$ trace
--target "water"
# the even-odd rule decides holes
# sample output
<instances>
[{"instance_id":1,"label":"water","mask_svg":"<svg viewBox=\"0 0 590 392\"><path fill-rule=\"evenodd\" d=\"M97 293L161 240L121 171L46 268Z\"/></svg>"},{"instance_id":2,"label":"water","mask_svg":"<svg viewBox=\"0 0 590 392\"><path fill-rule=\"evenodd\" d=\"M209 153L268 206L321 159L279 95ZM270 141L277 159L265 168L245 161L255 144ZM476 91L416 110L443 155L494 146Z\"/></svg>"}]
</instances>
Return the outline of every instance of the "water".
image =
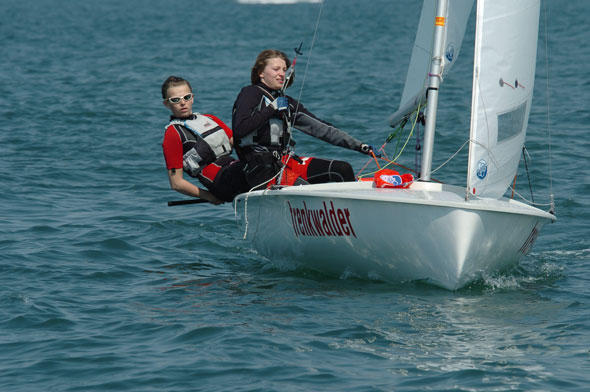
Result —
<instances>
[{"instance_id":1,"label":"water","mask_svg":"<svg viewBox=\"0 0 590 392\"><path fill-rule=\"evenodd\" d=\"M51 0L3 1L0 7L0 146L2 161L0 176L0 391L187 391L191 390L248 391L533 390L585 390L590 382L589 207L590 182L588 168L589 85L584 66L590 59L585 27L590 3L555 0L544 4L529 148L537 201L548 202L550 172L559 221L545 227L533 250L515 271L487 278L454 293L419 283L397 284L324 276L307 270L275 268L241 240L230 205L167 207L166 200L183 198L169 189L160 146L167 115L159 94L160 83L171 73L191 79L197 93L196 109L230 121L231 107L239 89L249 81L249 69L258 51L272 46L289 52L303 40L304 52L292 94L297 96L305 78L301 99L313 112L362 139L378 144L389 133L385 120L398 104L420 6L415 2L329 0L324 6L315 45L310 49L320 4L241 5L229 0L203 0L196 2L144 0L81 2ZM455 133L469 124L463 113L470 100L469 59L465 55L441 93L448 107L439 114L440 126L437 134L435 168L463 143L465 136ZM298 151L320 156L338 156L351 162L357 170L366 162L362 156L297 135ZM457 182L464 178L464 164L456 160L436 174L444 181ZM547 106L550 112L552 162L547 161ZM519 189L528 197L524 171ZM414 165L411 152L401 162Z\"/></svg>"}]
</instances>

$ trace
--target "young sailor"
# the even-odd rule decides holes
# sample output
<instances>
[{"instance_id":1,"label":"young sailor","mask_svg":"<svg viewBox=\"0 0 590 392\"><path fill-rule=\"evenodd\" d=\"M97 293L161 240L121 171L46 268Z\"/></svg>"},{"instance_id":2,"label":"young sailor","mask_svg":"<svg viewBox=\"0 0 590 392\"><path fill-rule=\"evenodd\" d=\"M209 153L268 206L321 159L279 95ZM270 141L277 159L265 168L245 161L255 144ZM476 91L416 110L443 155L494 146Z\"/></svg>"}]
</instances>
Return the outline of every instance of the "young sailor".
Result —
<instances>
[{"instance_id":1,"label":"young sailor","mask_svg":"<svg viewBox=\"0 0 590 392\"><path fill-rule=\"evenodd\" d=\"M232 150L233 138L232 130L216 116L208 114L193 113L192 108L194 101L194 95L190 83L185 79L171 75L162 85L163 104L171 111L170 121L166 128L162 145L171 188L186 195L204 199L214 204L232 201L237 194L247 191L248 187L243 172L243 165L230 155ZM200 188L183 178L183 171L192 177L197 178L208 190Z\"/></svg>"},{"instance_id":2,"label":"young sailor","mask_svg":"<svg viewBox=\"0 0 590 392\"><path fill-rule=\"evenodd\" d=\"M241 161L245 163L245 171L248 184L253 187L263 184L276 175L268 184L292 185L301 182L317 183L355 180L353 169L348 162L308 157L298 157L289 152L289 148L295 144L290 133L292 126L305 133L335 145L370 154L373 147L363 143L328 123L319 119L305 108L301 103L283 93L285 88L292 84L294 73L287 81L285 74L292 63L283 52L276 50L264 50L259 54L251 71L251 85L242 88L234 104L232 118L232 126L236 143L235 147ZM283 172L277 175L283 166Z\"/></svg>"}]
</instances>

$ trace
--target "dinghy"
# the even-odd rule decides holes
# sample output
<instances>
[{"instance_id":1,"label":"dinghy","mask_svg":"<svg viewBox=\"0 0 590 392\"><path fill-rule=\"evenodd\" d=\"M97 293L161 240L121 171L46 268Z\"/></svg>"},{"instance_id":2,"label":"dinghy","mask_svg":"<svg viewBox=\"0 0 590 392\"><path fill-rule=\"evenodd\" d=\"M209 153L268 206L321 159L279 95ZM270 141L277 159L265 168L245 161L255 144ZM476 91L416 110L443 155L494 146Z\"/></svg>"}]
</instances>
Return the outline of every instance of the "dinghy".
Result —
<instances>
[{"instance_id":1,"label":"dinghy","mask_svg":"<svg viewBox=\"0 0 590 392\"><path fill-rule=\"evenodd\" d=\"M407 122L425 107L424 142L420 177L414 182L399 186L392 182L392 187L378 187L376 181L365 181L294 186L255 191L239 195L234 202L235 213L245 238L259 253L278 265L295 264L338 276L350 276L394 282L423 281L451 290L458 289L477 279L513 268L532 247L542 227L556 219L553 213L504 196L517 172L524 143L533 94L540 0L481 0L477 1L471 119L470 130L463 130L469 144L468 171L465 185L453 186L431 181L431 167L438 101L438 89L457 58L473 4L473 0L425 0L400 107L390 120L392 126Z\"/></svg>"}]
</instances>

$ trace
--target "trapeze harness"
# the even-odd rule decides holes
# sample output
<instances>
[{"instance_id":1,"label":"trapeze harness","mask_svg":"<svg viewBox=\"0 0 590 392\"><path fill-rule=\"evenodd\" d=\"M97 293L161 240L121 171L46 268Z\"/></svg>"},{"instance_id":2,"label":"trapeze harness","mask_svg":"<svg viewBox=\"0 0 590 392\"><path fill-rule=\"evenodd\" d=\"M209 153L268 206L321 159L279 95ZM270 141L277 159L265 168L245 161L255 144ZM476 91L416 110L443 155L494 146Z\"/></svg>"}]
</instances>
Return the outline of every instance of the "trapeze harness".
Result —
<instances>
[{"instance_id":1,"label":"trapeze harness","mask_svg":"<svg viewBox=\"0 0 590 392\"><path fill-rule=\"evenodd\" d=\"M224 129L213 120L203 115L197 113L186 119L173 118L166 128L171 125L175 128L179 135L183 146L183 171L193 177L198 177L206 166L217 161L219 158L230 161L231 146L230 141Z\"/></svg>"}]
</instances>

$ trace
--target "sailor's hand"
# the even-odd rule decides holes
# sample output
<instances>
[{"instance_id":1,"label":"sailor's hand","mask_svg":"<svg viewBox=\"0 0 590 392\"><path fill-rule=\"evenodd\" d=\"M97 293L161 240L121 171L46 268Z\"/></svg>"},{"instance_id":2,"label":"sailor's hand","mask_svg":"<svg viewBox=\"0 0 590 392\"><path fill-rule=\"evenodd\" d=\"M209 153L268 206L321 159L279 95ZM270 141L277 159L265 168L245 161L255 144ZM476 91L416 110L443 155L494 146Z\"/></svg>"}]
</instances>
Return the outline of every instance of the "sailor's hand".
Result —
<instances>
[{"instance_id":1,"label":"sailor's hand","mask_svg":"<svg viewBox=\"0 0 590 392\"><path fill-rule=\"evenodd\" d=\"M200 198L206 200L212 204L217 205L221 204L224 202L223 201L214 196L211 192L205 190L201 190L200 194L199 195Z\"/></svg>"},{"instance_id":2,"label":"sailor's hand","mask_svg":"<svg viewBox=\"0 0 590 392\"><path fill-rule=\"evenodd\" d=\"M377 157L381 157L381 154L375 151L372 145L362 143L360 147L360 152L361 152L368 155L374 155Z\"/></svg>"},{"instance_id":3,"label":"sailor's hand","mask_svg":"<svg viewBox=\"0 0 590 392\"><path fill-rule=\"evenodd\" d=\"M277 97L271 104L272 107L276 110L280 112L286 110L288 107L288 100L286 97L282 96L281 97Z\"/></svg>"},{"instance_id":4,"label":"sailor's hand","mask_svg":"<svg viewBox=\"0 0 590 392\"><path fill-rule=\"evenodd\" d=\"M224 203L223 201L212 195L211 196L209 199L209 201L211 204L218 205Z\"/></svg>"},{"instance_id":5,"label":"sailor's hand","mask_svg":"<svg viewBox=\"0 0 590 392\"><path fill-rule=\"evenodd\" d=\"M216 198L212 199L214 200L209 200L210 203L215 205L219 205L224 203L223 201Z\"/></svg>"}]
</instances>

